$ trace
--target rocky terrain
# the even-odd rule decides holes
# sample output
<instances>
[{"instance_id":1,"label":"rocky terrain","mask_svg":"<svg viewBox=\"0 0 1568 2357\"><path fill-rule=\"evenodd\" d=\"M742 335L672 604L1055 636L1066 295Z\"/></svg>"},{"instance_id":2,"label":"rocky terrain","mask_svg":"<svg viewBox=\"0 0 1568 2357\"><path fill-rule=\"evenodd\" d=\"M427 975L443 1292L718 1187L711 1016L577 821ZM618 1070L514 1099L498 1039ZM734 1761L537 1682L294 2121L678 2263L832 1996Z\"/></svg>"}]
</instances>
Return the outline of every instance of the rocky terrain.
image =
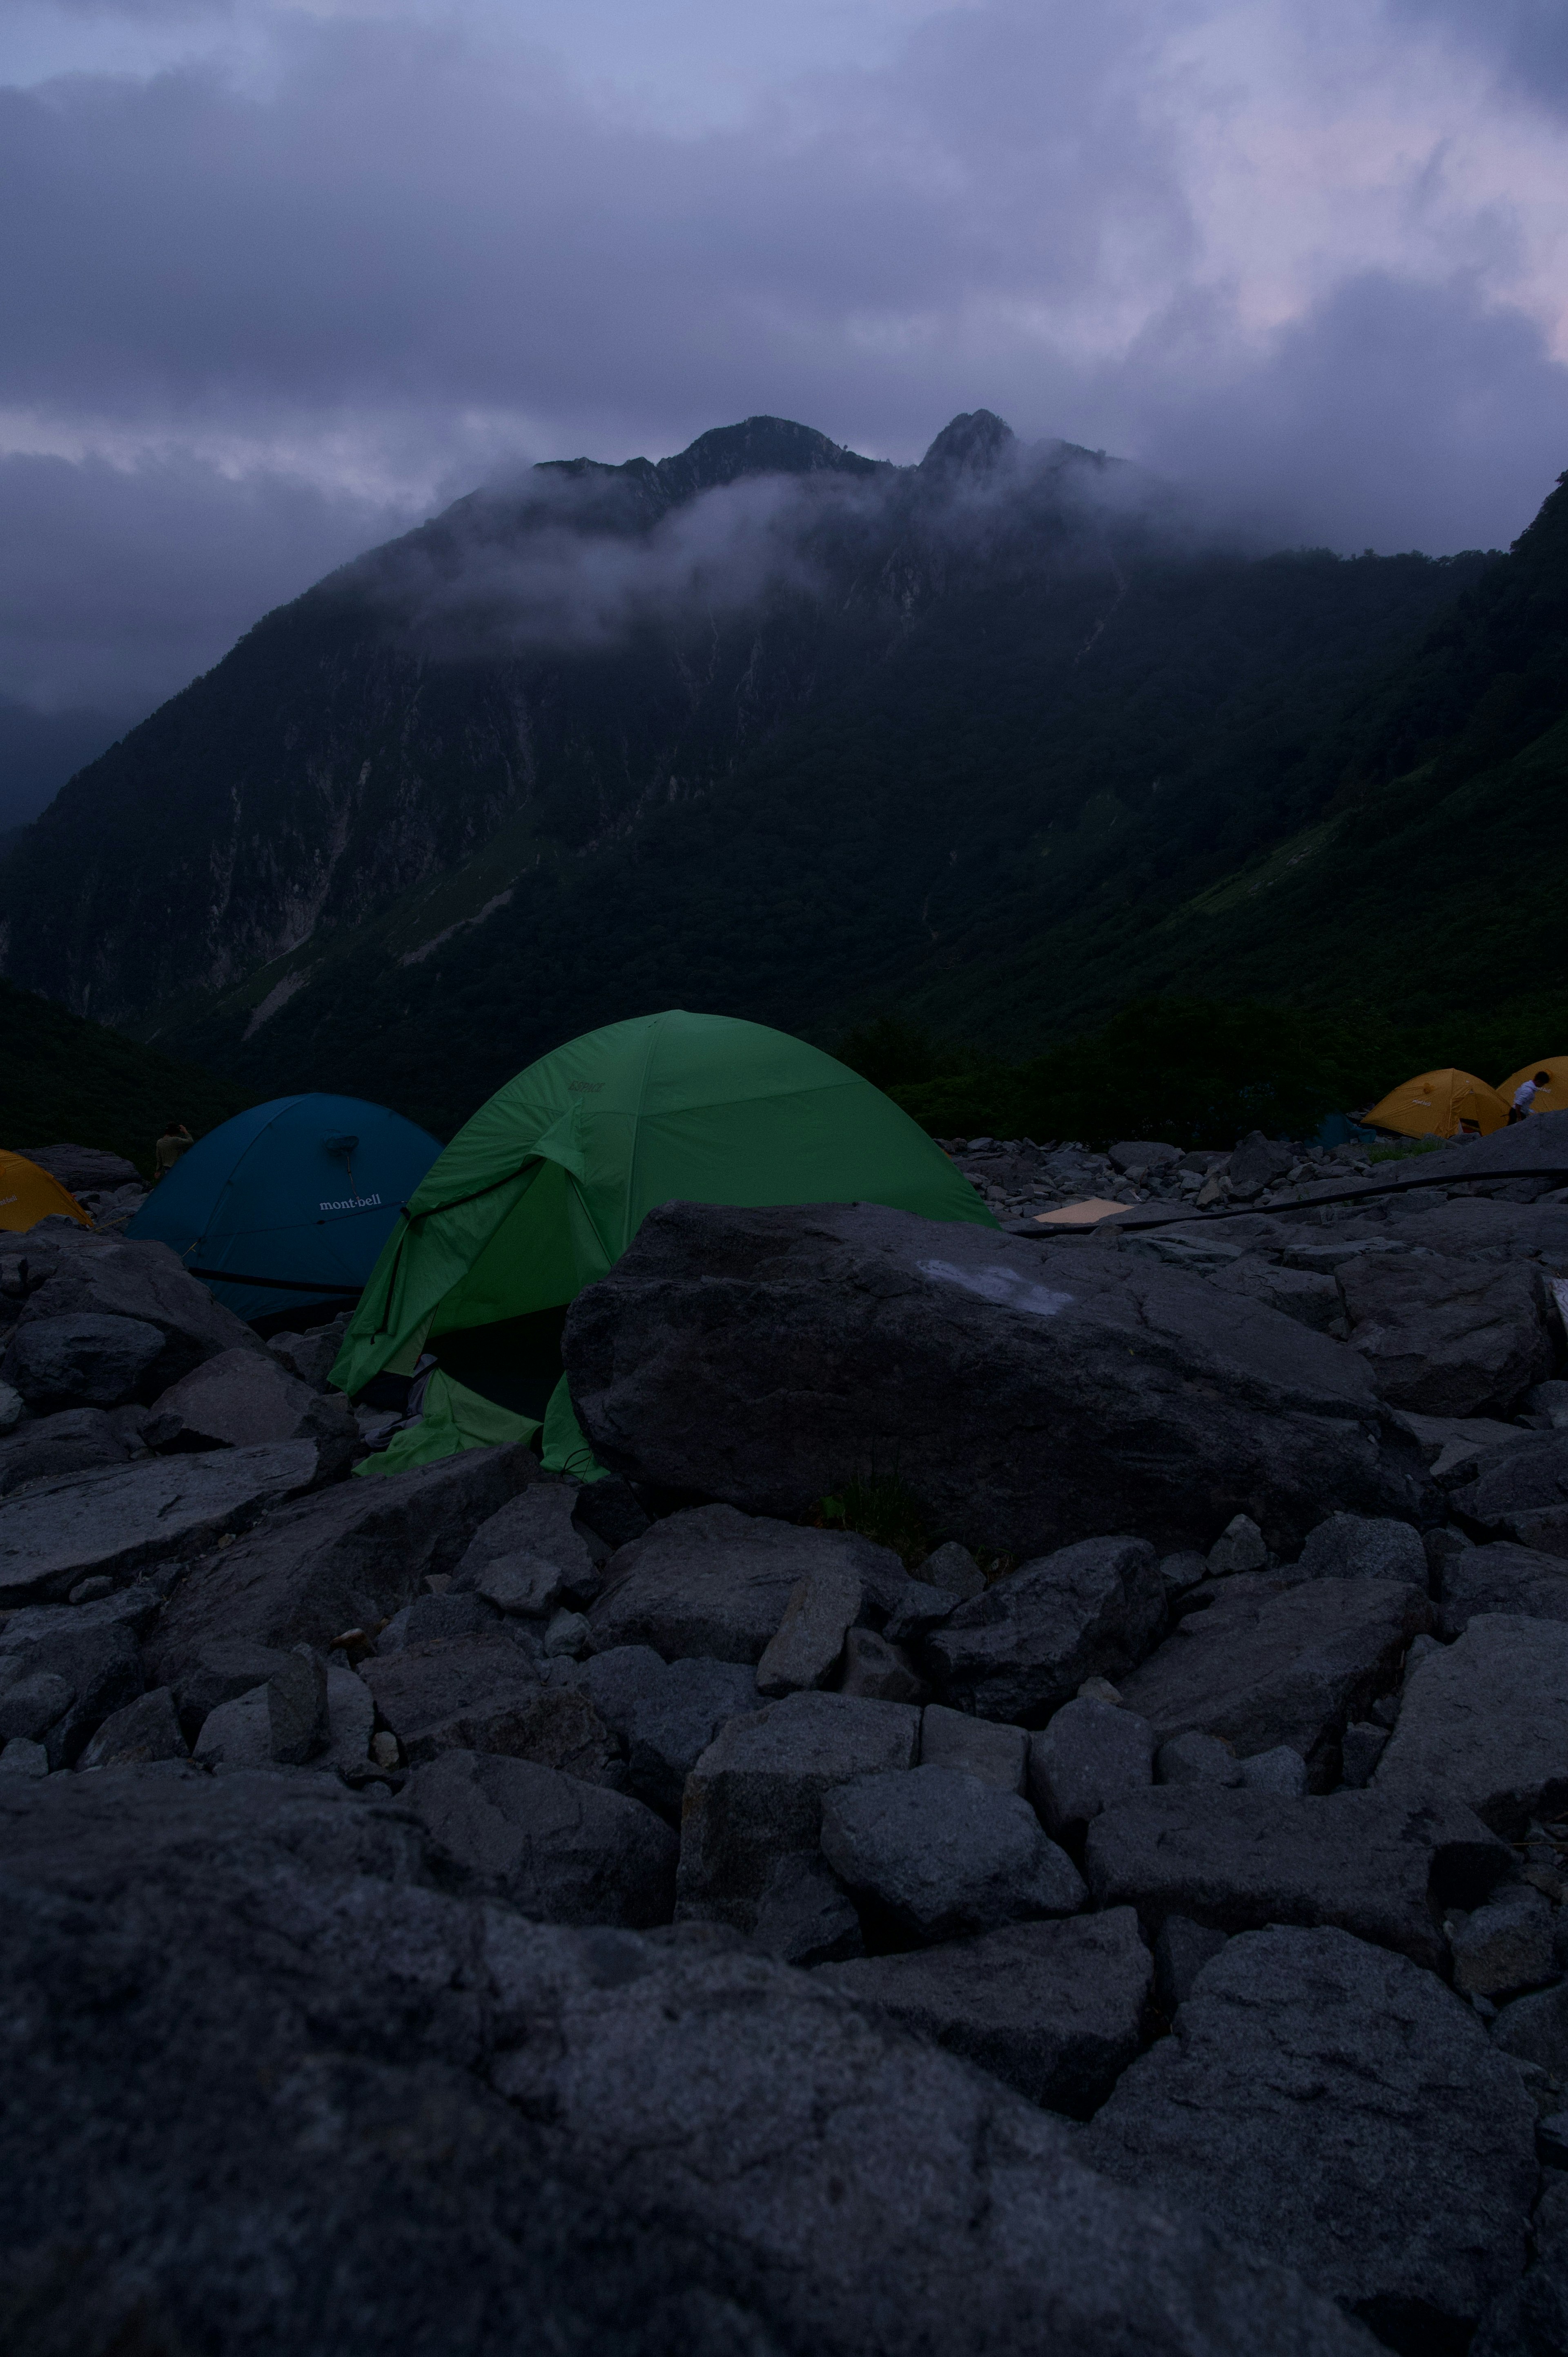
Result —
<instances>
[{"instance_id":1,"label":"rocky terrain","mask_svg":"<svg viewBox=\"0 0 1568 2357\"><path fill-rule=\"evenodd\" d=\"M964 1164L1016 1232L941 1226L866 1205L752 1211L671 1204L568 1316L564 1352L577 1413L608 1477L579 1486L521 1449L478 1449L396 1478L353 1478L387 1419L328 1390L337 1329L257 1340L162 1248L54 1222L0 1243L0 1928L5 1953L3 2343L55 2356L612 2349L697 2357L1042 2351L1103 2357L1561 2352L1568 2319L1568 1184L1514 1174L1568 1157L1556 1117L1370 1178L1253 1139L1230 1157L965 1141ZM913 1501L931 1544L903 1554L822 1513L856 1482ZM1030 1211L1118 1189L1137 1202L1092 1230L1040 1229Z\"/></svg>"}]
</instances>

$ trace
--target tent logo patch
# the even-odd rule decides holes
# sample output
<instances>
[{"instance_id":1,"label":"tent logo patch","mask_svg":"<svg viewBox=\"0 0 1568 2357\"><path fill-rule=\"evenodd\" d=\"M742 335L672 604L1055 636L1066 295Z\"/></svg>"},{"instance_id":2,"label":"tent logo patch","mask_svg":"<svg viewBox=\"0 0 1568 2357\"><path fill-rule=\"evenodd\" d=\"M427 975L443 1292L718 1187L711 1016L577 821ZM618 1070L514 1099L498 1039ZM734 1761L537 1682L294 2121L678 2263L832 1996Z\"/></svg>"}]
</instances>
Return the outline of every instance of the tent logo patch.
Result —
<instances>
[{"instance_id":1,"label":"tent logo patch","mask_svg":"<svg viewBox=\"0 0 1568 2357\"><path fill-rule=\"evenodd\" d=\"M379 1207L382 1199L377 1194L363 1198L356 1197L338 1200L319 1202L318 1209L324 1212Z\"/></svg>"}]
</instances>

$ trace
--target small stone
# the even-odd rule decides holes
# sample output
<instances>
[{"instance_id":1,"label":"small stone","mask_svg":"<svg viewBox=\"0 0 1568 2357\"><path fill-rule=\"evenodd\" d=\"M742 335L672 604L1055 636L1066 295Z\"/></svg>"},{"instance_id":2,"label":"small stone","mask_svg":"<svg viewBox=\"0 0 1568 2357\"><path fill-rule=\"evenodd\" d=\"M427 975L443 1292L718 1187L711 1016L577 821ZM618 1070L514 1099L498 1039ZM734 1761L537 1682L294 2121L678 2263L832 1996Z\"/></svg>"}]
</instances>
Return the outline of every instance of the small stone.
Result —
<instances>
[{"instance_id":1,"label":"small stone","mask_svg":"<svg viewBox=\"0 0 1568 2357\"><path fill-rule=\"evenodd\" d=\"M43 1737L70 1708L76 1697L74 1686L54 1672L40 1672L15 1680L0 1690L0 1740L19 1738L33 1741Z\"/></svg>"},{"instance_id":2,"label":"small stone","mask_svg":"<svg viewBox=\"0 0 1568 2357\"><path fill-rule=\"evenodd\" d=\"M1121 1691L1108 1680L1101 1676L1092 1676L1080 1683L1077 1691L1077 1698L1080 1700L1099 1701L1112 1706L1120 1706L1122 1702Z\"/></svg>"},{"instance_id":3,"label":"small stone","mask_svg":"<svg viewBox=\"0 0 1568 2357\"><path fill-rule=\"evenodd\" d=\"M179 1725L171 1691L166 1687L151 1690L108 1717L91 1738L77 1763L79 1770L187 1758L187 1748Z\"/></svg>"},{"instance_id":4,"label":"small stone","mask_svg":"<svg viewBox=\"0 0 1568 2357\"><path fill-rule=\"evenodd\" d=\"M68 1601L74 1606L94 1601L113 1592L113 1582L108 1576L95 1575L81 1581L70 1591Z\"/></svg>"},{"instance_id":5,"label":"small stone","mask_svg":"<svg viewBox=\"0 0 1568 2357\"><path fill-rule=\"evenodd\" d=\"M832 1790L822 1802L822 1851L848 1888L880 1904L902 1932L924 1943L938 1943L1016 1921L1076 1913L1087 1898L1083 1882L1065 1853L1047 1838L1028 1802L952 1770L924 1765L909 1770L871 1774Z\"/></svg>"},{"instance_id":6,"label":"small stone","mask_svg":"<svg viewBox=\"0 0 1568 2357\"><path fill-rule=\"evenodd\" d=\"M9 1433L21 1420L24 1411L24 1404L21 1394L9 1383L0 1383L0 1434Z\"/></svg>"},{"instance_id":7,"label":"small stone","mask_svg":"<svg viewBox=\"0 0 1568 2357\"><path fill-rule=\"evenodd\" d=\"M370 1755L376 1766L384 1770L395 1769L399 1762L400 1749L396 1737L388 1730L381 1729L373 1736L370 1747Z\"/></svg>"},{"instance_id":8,"label":"small stone","mask_svg":"<svg viewBox=\"0 0 1568 2357\"><path fill-rule=\"evenodd\" d=\"M758 1907L752 1943L762 1953L800 1968L862 1956L865 1945L858 1910L822 1857L801 1853L789 1853L779 1859Z\"/></svg>"},{"instance_id":9,"label":"small stone","mask_svg":"<svg viewBox=\"0 0 1568 2357\"><path fill-rule=\"evenodd\" d=\"M547 1627L543 1638L544 1653L550 1658L582 1659L588 1650L590 1635L589 1622L584 1614L567 1609L556 1611Z\"/></svg>"},{"instance_id":10,"label":"small stone","mask_svg":"<svg viewBox=\"0 0 1568 2357\"><path fill-rule=\"evenodd\" d=\"M1240 1513L1234 1516L1208 1555L1208 1569L1212 1576L1222 1577L1263 1569L1268 1562L1268 1546L1257 1524L1247 1515Z\"/></svg>"},{"instance_id":11,"label":"small stone","mask_svg":"<svg viewBox=\"0 0 1568 2357\"><path fill-rule=\"evenodd\" d=\"M1399 1714L1399 1696L1392 1695L1386 1695L1377 1698L1370 1706L1369 1716L1371 1721L1390 1731L1395 1727Z\"/></svg>"},{"instance_id":12,"label":"small stone","mask_svg":"<svg viewBox=\"0 0 1568 2357\"><path fill-rule=\"evenodd\" d=\"M1291 1797L1303 1797L1307 1792L1307 1767L1304 1757L1290 1746L1281 1745L1240 1761L1241 1783L1245 1789L1280 1793Z\"/></svg>"},{"instance_id":13,"label":"small stone","mask_svg":"<svg viewBox=\"0 0 1568 2357\"><path fill-rule=\"evenodd\" d=\"M0 1750L0 1772L15 1774L29 1778L42 1778L49 1773L48 1753L44 1746L28 1738L17 1737L6 1741Z\"/></svg>"},{"instance_id":14,"label":"small stone","mask_svg":"<svg viewBox=\"0 0 1568 2357\"><path fill-rule=\"evenodd\" d=\"M1199 1972L1225 1945L1230 1934L1174 1913L1166 1918L1155 1941L1154 1952L1156 1990L1162 2007L1168 2018L1185 2002Z\"/></svg>"},{"instance_id":15,"label":"small stone","mask_svg":"<svg viewBox=\"0 0 1568 2357\"><path fill-rule=\"evenodd\" d=\"M326 1748L331 1738L326 1662L314 1647L301 1643L292 1648L286 1661L265 1682L273 1758L283 1764L304 1764Z\"/></svg>"},{"instance_id":16,"label":"small stone","mask_svg":"<svg viewBox=\"0 0 1568 2357\"><path fill-rule=\"evenodd\" d=\"M1003 1792L1016 1793L1024 1792L1030 1738L1023 1728L999 1722L985 1721L934 1703L927 1707L922 1717L919 1764L937 1766L970 1774Z\"/></svg>"},{"instance_id":17,"label":"small stone","mask_svg":"<svg viewBox=\"0 0 1568 2357\"><path fill-rule=\"evenodd\" d=\"M477 1577L472 1592L491 1603L506 1614L525 1617L543 1617L558 1609L568 1584L561 1567L539 1555L521 1552L490 1561Z\"/></svg>"},{"instance_id":18,"label":"small stone","mask_svg":"<svg viewBox=\"0 0 1568 2357\"><path fill-rule=\"evenodd\" d=\"M983 1593L987 1582L970 1551L956 1542L950 1541L938 1548L923 1563L914 1576L918 1580L945 1593L964 1600Z\"/></svg>"},{"instance_id":19,"label":"small stone","mask_svg":"<svg viewBox=\"0 0 1568 2357\"><path fill-rule=\"evenodd\" d=\"M1413 1674L1426 1659L1444 1651L1441 1640L1427 1634L1419 1634L1412 1640L1406 1655L1403 1671L1403 1683L1407 1684Z\"/></svg>"},{"instance_id":20,"label":"small stone","mask_svg":"<svg viewBox=\"0 0 1568 2357\"><path fill-rule=\"evenodd\" d=\"M868 1630L851 1629L846 1635L843 1647L843 1669L839 1690L849 1695L904 1703L921 1703L930 1689L905 1651Z\"/></svg>"},{"instance_id":21,"label":"small stone","mask_svg":"<svg viewBox=\"0 0 1568 2357\"><path fill-rule=\"evenodd\" d=\"M1391 1518L1370 1518L1336 1512L1310 1533L1296 1568L1299 1575L1317 1578L1386 1577L1404 1580L1424 1590L1430 1581L1427 1551L1421 1534L1409 1524Z\"/></svg>"},{"instance_id":22,"label":"small stone","mask_svg":"<svg viewBox=\"0 0 1568 2357\"><path fill-rule=\"evenodd\" d=\"M827 1686L844 1654L846 1636L862 1609L863 1588L859 1576L850 1568L826 1565L806 1573L793 1587L778 1629L767 1645L756 1668L758 1691L769 1698Z\"/></svg>"},{"instance_id":23,"label":"small stone","mask_svg":"<svg viewBox=\"0 0 1568 2357\"><path fill-rule=\"evenodd\" d=\"M1463 1994L1478 1994L1493 1999L1541 1986L1554 1977L1552 1911L1548 1900L1539 1890L1527 1884L1505 1887L1483 1906L1462 1919L1455 1919L1449 1932L1455 1987Z\"/></svg>"},{"instance_id":24,"label":"small stone","mask_svg":"<svg viewBox=\"0 0 1568 2357\"><path fill-rule=\"evenodd\" d=\"M1195 1730L1169 1740L1158 1749L1155 1764L1156 1781L1163 1784L1184 1786L1205 1785L1222 1788L1240 1787L1243 1781L1241 1768L1228 1747L1221 1739Z\"/></svg>"},{"instance_id":25,"label":"small stone","mask_svg":"<svg viewBox=\"0 0 1568 2357\"><path fill-rule=\"evenodd\" d=\"M1078 1838L1102 1811L1134 1792L1149 1788L1153 1779L1154 1737L1150 1724L1137 1715L1089 1695L1081 1695L1055 1713L1047 1728L1029 1738L1029 1793L1050 1834L1058 1840Z\"/></svg>"},{"instance_id":26,"label":"small stone","mask_svg":"<svg viewBox=\"0 0 1568 2357\"><path fill-rule=\"evenodd\" d=\"M210 1769L261 1768L274 1766L267 1686L263 1684L220 1704L207 1713L198 1734L193 1754L198 1764Z\"/></svg>"},{"instance_id":27,"label":"small stone","mask_svg":"<svg viewBox=\"0 0 1568 2357\"><path fill-rule=\"evenodd\" d=\"M1189 1550L1174 1553L1160 1559L1159 1572L1169 1599L1184 1595L1208 1577L1208 1567L1207 1558L1197 1552Z\"/></svg>"},{"instance_id":28,"label":"small stone","mask_svg":"<svg viewBox=\"0 0 1568 2357\"><path fill-rule=\"evenodd\" d=\"M1347 1786L1359 1789L1368 1784L1389 1741L1389 1729L1370 1721L1352 1722L1347 1727L1341 1747L1341 1781Z\"/></svg>"}]
</instances>

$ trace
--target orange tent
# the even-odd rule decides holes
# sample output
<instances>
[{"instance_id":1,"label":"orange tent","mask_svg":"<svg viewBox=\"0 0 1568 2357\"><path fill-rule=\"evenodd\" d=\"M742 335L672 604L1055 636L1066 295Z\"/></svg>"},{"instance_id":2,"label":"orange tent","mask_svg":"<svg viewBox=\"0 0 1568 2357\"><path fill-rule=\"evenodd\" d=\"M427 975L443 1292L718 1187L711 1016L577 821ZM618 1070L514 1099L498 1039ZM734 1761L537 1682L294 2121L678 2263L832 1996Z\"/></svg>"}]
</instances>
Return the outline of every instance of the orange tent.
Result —
<instances>
[{"instance_id":1,"label":"orange tent","mask_svg":"<svg viewBox=\"0 0 1568 2357\"><path fill-rule=\"evenodd\" d=\"M1525 1081L1533 1081L1537 1073L1543 1071L1550 1075L1550 1085L1538 1091L1530 1108L1532 1113L1568 1109L1568 1058L1546 1058L1526 1064L1498 1085L1497 1092L1507 1109L1511 1107L1514 1092Z\"/></svg>"},{"instance_id":2,"label":"orange tent","mask_svg":"<svg viewBox=\"0 0 1568 2357\"><path fill-rule=\"evenodd\" d=\"M1412 1137L1436 1136L1454 1138L1467 1131L1487 1135L1507 1124L1507 1100L1473 1075L1450 1068L1424 1073L1402 1084L1359 1117L1366 1125Z\"/></svg>"},{"instance_id":3,"label":"orange tent","mask_svg":"<svg viewBox=\"0 0 1568 2357\"><path fill-rule=\"evenodd\" d=\"M18 1154L0 1149L0 1231L20 1232L27 1230L48 1215L63 1214L90 1229L93 1224L88 1214L60 1183L40 1167Z\"/></svg>"}]
</instances>

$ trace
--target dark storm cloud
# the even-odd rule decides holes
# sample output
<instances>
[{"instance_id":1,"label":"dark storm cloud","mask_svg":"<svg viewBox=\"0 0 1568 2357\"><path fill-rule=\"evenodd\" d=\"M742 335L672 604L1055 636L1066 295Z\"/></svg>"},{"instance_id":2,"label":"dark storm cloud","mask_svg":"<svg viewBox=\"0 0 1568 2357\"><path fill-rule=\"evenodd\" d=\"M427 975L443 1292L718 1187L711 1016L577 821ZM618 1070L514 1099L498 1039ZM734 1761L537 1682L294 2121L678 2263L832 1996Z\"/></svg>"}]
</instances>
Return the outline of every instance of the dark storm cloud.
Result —
<instances>
[{"instance_id":1,"label":"dark storm cloud","mask_svg":"<svg viewBox=\"0 0 1568 2357\"><path fill-rule=\"evenodd\" d=\"M1504 68L1519 87L1546 103L1568 109L1568 11L1560 0L1395 0L1399 13L1414 21L1437 25L1472 44Z\"/></svg>"},{"instance_id":2,"label":"dark storm cloud","mask_svg":"<svg viewBox=\"0 0 1568 2357\"><path fill-rule=\"evenodd\" d=\"M838 90L811 117L679 136L594 112L542 58L491 57L447 31L351 23L295 31L264 97L195 70L137 82L81 81L0 95L0 215L30 227L0 249L0 398L136 413L159 402L416 399L521 404L534 414L707 425L736 411L815 407L905 385L885 434L929 428L934 405L970 406L950 331L990 302L1070 305L1133 270L1180 271L1192 242L1167 136L1140 104L1138 28L1114 5L1090 15L1047 7L987 14L926 28L886 78Z\"/></svg>"}]
</instances>

